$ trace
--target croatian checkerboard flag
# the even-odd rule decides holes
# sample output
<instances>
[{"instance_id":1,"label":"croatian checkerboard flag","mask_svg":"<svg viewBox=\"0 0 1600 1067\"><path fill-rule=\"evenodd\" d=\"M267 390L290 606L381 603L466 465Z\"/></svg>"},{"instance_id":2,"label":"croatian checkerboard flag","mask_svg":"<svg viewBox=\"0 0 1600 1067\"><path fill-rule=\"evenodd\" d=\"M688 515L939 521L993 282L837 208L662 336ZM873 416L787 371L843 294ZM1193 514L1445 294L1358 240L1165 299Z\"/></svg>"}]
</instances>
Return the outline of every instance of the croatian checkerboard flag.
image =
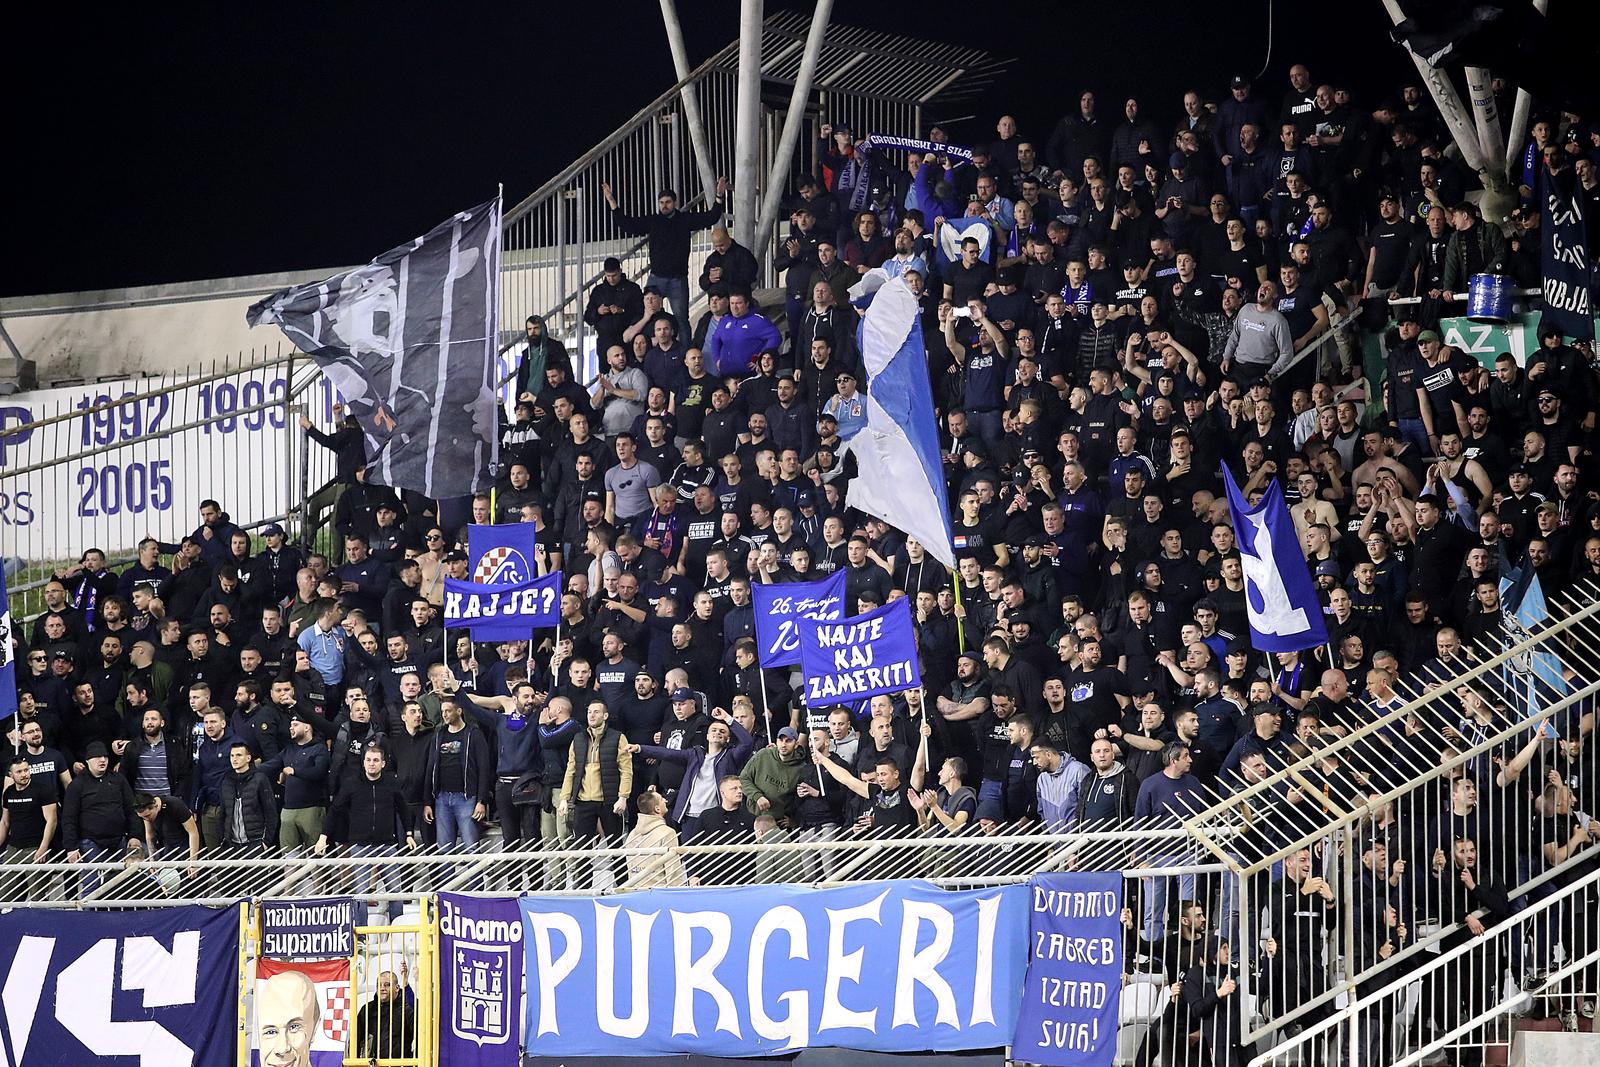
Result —
<instances>
[{"instance_id":1,"label":"croatian checkerboard flag","mask_svg":"<svg viewBox=\"0 0 1600 1067\"><path fill-rule=\"evenodd\" d=\"M1269 483L1261 501L1252 509L1244 500L1226 464L1222 470L1245 580L1248 623L1253 647L1262 652L1300 651L1327 643L1328 638L1322 612L1310 572L1300 549L1294 526L1276 479Z\"/></svg>"},{"instance_id":2,"label":"croatian checkerboard flag","mask_svg":"<svg viewBox=\"0 0 1600 1067\"><path fill-rule=\"evenodd\" d=\"M339 959L311 962L262 959L257 961L252 1034L252 1063L265 1067L282 1063L309 1063L311 1067L342 1067L357 1007L351 1004L350 959ZM304 1059L293 1058L302 1049L309 1055Z\"/></svg>"},{"instance_id":3,"label":"croatian checkerboard flag","mask_svg":"<svg viewBox=\"0 0 1600 1067\"><path fill-rule=\"evenodd\" d=\"M281 290L252 306L245 314L249 325L275 324L319 365L365 432L370 460L368 482L417 491L435 499L486 490L492 479L490 467L498 461L497 407L494 388L499 322L500 204L498 199L458 213L426 234L381 255L368 264L316 283Z\"/></svg>"},{"instance_id":4,"label":"croatian checkerboard flag","mask_svg":"<svg viewBox=\"0 0 1600 1067\"><path fill-rule=\"evenodd\" d=\"M846 451L856 454L859 473L847 491L850 506L882 519L920 541L930 555L948 567L955 568L947 498L918 302L902 277L895 277L879 288L857 332L866 373L867 417L865 427L846 444Z\"/></svg>"}]
</instances>

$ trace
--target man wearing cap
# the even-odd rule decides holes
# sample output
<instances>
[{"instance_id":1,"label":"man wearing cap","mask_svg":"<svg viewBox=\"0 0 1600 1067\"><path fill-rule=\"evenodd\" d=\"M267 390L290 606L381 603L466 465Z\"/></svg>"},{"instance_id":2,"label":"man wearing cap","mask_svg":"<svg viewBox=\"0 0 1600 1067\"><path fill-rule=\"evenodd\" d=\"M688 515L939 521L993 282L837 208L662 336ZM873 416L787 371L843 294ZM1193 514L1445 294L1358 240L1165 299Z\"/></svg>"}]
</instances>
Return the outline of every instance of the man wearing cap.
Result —
<instances>
[{"instance_id":1,"label":"man wearing cap","mask_svg":"<svg viewBox=\"0 0 1600 1067\"><path fill-rule=\"evenodd\" d=\"M282 809L279 815L278 840L285 853L293 854L296 850L313 846L321 833L327 803L330 757L327 746L314 730L312 712L296 709L289 716L289 743L270 766L277 768L277 780L282 789Z\"/></svg>"},{"instance_id":2,"label":"man wearing cap","mask_svg":"<svg viewBox=\"0 0 1600 1067\"><path fill-rule=\"evenodd\" d=\"M833 417L837 425L839 438L847 442L866 425L866 407L864 397L858 394L855 376L850 370L840 370L836 377L837 392L824 403L823 414Z\"/></svg>"},{"instance_id":3,"label":"man wearing cap","mask_svg":"<svg viewBox=\"0 0 1600 1067\"><path fill-rule=\"evenodd\" d=\"M605 352L613 345L622 345L622 336L628 325L638 320L643 314L643 294L639 285L625 276L619 258L612 256L604 259L602 279L590 290L583 317L584 322L596 330L596 346L598 351ZM542 372L534 381L543 382Z\"/></svg>"},{"instance_id":4,"label":"man wearing cap","mask_svg":"<svg viewBox=\"0 0 1600 1067\"><path fill-rule=\"evenodd\" d=\"M740 773L740 780L748 810L755 815L765 814L779 820L785 818L789 804L793 803L802 767L807 758L797 730L786 725L778 731L773 744L762 749L749 759Z\"/></svg>"},{"instance_id":5,"label":"man wearing cap","mask_svg":"<svg viewBox=\"0 0 1600 1067\"><path fill-rule=\"evenodd\" d=\"M1417 347L1422 359L1415 382L1420 414L1428 437L1427 454L1439 454L1439 437L1446 433L1459 433L1464 431L1466 421L1463 403L1466 397L1465 379L1477 373L1479 365L1473 358L1454 348L1443 345L1439 336L1434 330L1423 330L1417 336Z\"/></svg>"},{"instance_id":6,"label":"man wearing cap","mask_svg":"<svg viewBox=\"0 0 1600 1067\"><path fill-rule=\"evenodd\" d=\"M101 742L92 742L84 752L85 773L76 776L66 790L62 808L62 842L68 849L67 862L102 862L116 859L124 847L131 853L139 853L143 836L134 806L133 793L125 777L108 773L110 760L108 749ZM98 887L100 875L85 875L81 891L86 894Z\"/></svg>"}]
</instances>

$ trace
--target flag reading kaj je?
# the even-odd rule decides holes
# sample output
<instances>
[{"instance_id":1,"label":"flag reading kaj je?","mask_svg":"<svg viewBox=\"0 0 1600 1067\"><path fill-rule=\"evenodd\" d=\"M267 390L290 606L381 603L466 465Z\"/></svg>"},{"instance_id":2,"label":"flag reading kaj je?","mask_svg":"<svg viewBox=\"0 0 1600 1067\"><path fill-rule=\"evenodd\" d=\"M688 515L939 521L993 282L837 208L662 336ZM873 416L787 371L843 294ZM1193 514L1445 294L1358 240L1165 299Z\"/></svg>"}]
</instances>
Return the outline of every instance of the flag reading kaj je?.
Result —
<instances>
[{"instance_id":1,"label":"flag reading kaj je?","mask_svg":"<svg viewBox=\"0 0 1600 1067\"><path fill-rule=\"evenodd\" d=\"M883 283L858 328L858 341L866 373L867 423L848 443L844 452L856 455L859 473L850 490L850 504L893 525L921 542L928 554L950 569L955 567L945 483L917 301L902 276Z\"/></svg>"},{"instance_id":2,"label":"flag reading kaj je?","mask_svg":"<svg viewBox=\"0 0 1600 1067\"><path fill-rule=\"evenodd\" d=\"M915 630L911 618L909 599L903 597L871 612L835 622L801 618L796 622L800 640L800 658L807 705L813 708L830 704L847 703L878 695L901 691L921 685Z\"/></svg>"},{"instance_id":3,"label":"flag reading kaj je?","mask_svg":"<svg viewBox=\"0 0 1600 1067\"><path fill-rule=\"evenodd\" d=\"M1327 633L1320 604L1277 480L1270 481L1260 502L1253 510L1246 504L1227 466L1222 469L1246 586L1247 612L1253 647L1262 652L1300 651L1327 643Z\"/></svg>"},{"instance_id":4,"label":"flag reading kaj je?","mask_svg":"<svg viewBox=\"0 0 1600 1067\"><path fill-rule=\"evenodd\" d=\"M500 207L496 200L459 213L425 235L385 253L367 264L320 282L282 290L253 305L246 314L248 325L275 324L319 365L365 432L370 460L368 482L418 491L436 499L487 489L498 454L494 373L499 325Z\"/></svg>"}]
</instances>

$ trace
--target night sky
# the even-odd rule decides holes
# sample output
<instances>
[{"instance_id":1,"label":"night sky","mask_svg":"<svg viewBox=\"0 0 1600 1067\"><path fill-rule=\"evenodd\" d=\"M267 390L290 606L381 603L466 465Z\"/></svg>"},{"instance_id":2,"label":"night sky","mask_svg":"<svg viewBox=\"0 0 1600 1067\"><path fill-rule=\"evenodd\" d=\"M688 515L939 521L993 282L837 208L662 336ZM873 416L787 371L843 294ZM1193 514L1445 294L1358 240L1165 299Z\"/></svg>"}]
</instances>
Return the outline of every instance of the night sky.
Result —
<instances>
[{"instance_id":1,"label":"night sky","mask_svg":"<svg viewBox=\"0 0 1600 1067\"><path fill-rule=\"evenodd\" d=\"M508 204L520 199L675 81L656 0L613 0L605 5L325 4L240 5L184 14L128 9L34 11L2 74L9 111L6 183L13 189L0 272L0 296L72 291L355 264L425 230L456 209L487 199L503 180ZM1254 75L1267 59L1266 0L1219 3L922 2L907 5L837 0L834 22L984 48L1019 60L986 98L960 109L983 117L952 130L953 140L989 138L996 115L1009 110L1041 141L1086 86L1101 92L1101 113L1115 118L1123 93L1137 93L1165 124L1191 84L1219 96L1235 71ZM1283 93L1290 63L1306 61L1317 80L1345 81L1368 108L1413 71L1374 5L1335 16L1278 1L1270 66L1257 85L1273 101ZM678 0L693 64L701 61L737 36L738 0Z\"/></svg>"}]
</instances>

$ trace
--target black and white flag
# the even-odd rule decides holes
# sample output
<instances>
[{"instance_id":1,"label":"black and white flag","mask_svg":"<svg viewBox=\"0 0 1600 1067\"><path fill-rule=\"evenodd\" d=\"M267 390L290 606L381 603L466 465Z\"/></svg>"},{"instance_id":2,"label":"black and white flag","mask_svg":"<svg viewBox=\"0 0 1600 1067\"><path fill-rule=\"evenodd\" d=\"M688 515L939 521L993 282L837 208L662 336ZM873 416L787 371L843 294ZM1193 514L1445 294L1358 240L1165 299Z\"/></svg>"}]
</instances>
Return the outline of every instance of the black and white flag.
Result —
<instances>
[{"instance_id":1,"label":"black and white flag","mask_svg":"<svg viewBox=\"0 0 1600 1067\"><path fill-rule=\"evenodd\" d=\"M246 314L249 325L275 324L321 367L368 437L368 481L440 498L476 493L491 483L490 465L497 462L495 371L499 319L500 207L499 199L459 213L425 235L376 257L371 263L320 282L281 291L253 305Z\"/></svg>"}]
</instances>

